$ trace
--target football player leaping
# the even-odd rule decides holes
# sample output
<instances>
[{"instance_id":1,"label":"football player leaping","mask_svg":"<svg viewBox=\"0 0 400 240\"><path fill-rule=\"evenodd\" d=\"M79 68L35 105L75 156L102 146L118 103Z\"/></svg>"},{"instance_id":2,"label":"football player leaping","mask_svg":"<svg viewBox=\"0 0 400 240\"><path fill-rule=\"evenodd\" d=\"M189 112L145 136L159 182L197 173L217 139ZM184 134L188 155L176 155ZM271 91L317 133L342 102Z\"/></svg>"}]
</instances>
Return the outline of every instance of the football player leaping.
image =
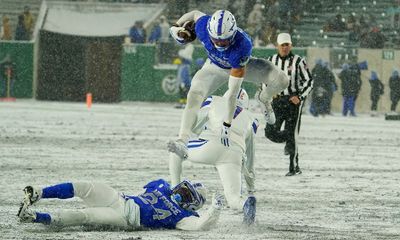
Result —
<instances>
[{"instance_id":1,"label":"football player leaping","mask_svg":"<svg viewBox=\"0 0 400 240\"><path fill-rule=\"evenodd\" d=\"M171 35L178 43L183 44L190 42L197 38L203 45L208 54L208 59L201 69L194 75L191 86L188 93L187 104L184 110L181 123L178 140L173 143L179 147L185 149L191 134L191 131L196 121L196 115L206 97L210 95L224 83L228 80L228 91L226 95L226 114L220 124L219 129L221 141L223 143L227 142L230 136L232 121L234 115L236 103L236 97L238 94L243 80L253 82L260 85L263 83L267 86L260 91L257 97L263 104L264 108L264 113L266 121L272 125L275 121L275 116L271 106L272 97L287 88L289 82L286 74L271 63L264 59L251 58L252 44L249 36L241 29L236 24L234 16L228 10L218 10L211 16L205 14L196 10L183 15L170 30Z\"/></svg>"},{"instance_id":2,"label":"football player leaping","mask_svg":"<svg viewBox=\"0 0 400 240\"><path fill-rule=\"evenodd\" d=\"M225 197L229 206L234 210L244 211L244 223L250 225L255 221L256 205L256 199L254 196L254 165L255 151L254 140L258 125L258 120L253 117L251 113L247 110L249 106L249 99L245 89L240 89L237 99L237 105L234 113L230 135L230 139L221 144L220 131L221 124L224 120L227 110L226 106L227 98L216 96L212 96L206 99L197 115L197 122L193 130L194 133L198 134L198 139L189 140L188 147L188 153L173 142L168 142L168 148L171 153L169 167L172 186L181 181L182 163L185 160L200 163L213 165L217 168L224 190ZM245 200L241 195L241 178L242 172L244 176L249 197Z\"/></svg>"},{"instance_id":3,"label":"football player leaping","mask_svg":"<svg viewBox=\"0 0 400 240\"><path fill-rule=\"evenodd\" d=\"M123 229L159 228L189 230L202 230L207 229L214 225L218 219L222 205L222 195L215 195L212 201L212 205L204 214L200 215L197 212L203 205L206 200L206 192L204 186L200 183L196 183L188 181L184 181L172 188L165 180L159 179L148 183L144 186L145 192L137 196L127 195L119 192L107 185L99 183L85 183L81 182L67 183L63 183L43 188L29 186L24 189L25 196L17 215L21 222L38 223L60 226L94 225L119 227ZM87 207L83 209L75 210L68 210L52 213L37 212L30 209L31 205L42 199L49 199L54 198L63 199L67 199L77 197L82 199Z\"/></svg>"}]
</instances>

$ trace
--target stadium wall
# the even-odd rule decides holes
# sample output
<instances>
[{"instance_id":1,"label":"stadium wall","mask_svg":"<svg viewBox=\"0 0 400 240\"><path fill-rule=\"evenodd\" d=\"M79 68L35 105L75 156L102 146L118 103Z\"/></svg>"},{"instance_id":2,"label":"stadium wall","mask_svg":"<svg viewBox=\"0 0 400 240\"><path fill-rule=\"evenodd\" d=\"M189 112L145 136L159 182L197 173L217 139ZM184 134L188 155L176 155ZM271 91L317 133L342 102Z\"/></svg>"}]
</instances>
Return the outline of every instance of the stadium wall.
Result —
<instances>
[{"instance_id":1,"label":"stadium wall","mask_svg":"<svg viewBox=\"0 0 400 240\"><path fill-rule=\"evenodd\" d=\"M148 44L130 45L123 47L121 70L120 95L120 101L139 101L172 102L178 100L176 77L176 67L169 64L157 64L156 46ZM390 92L388 80L391 74L394 69L400 70L400 50L382 49L357 49L357 61L368 61L368 70L362 70L362 83L361 91L357 100L356 109L357 112L369 112L371 103L370 96L370 86L368 80L372 70L377 72L381 80L385 86L385 91L378 104L378 111L383 112L388 112L390 107ZM0 42L0 62L8 52L17 65L18 79L15 83L14 88L15 97L20 98L32 98L33 94L33 89L32 85L33 77L33 43L29 42ZM328 48L309 48L305 49L294 49L296 53L306 57L310 70L314 67L316 59L320 58L328 61L332 61L332 49ZM338 89L334 94L332 102L332 110L339 113L342 109L341 80L337 78ZM265 57L275 53L275 49L257 48L253 50L253 55L257 57ZM197 46L193 55L193 59L205 58L206 54L201 46ZM256 86L250 83L244 83L244 87L248 90L250 97L256 92ZM222 94L226 89L225 85L215 93ZM332 66L336 75L341 71L336 67ZM0 84L0 90L4 85Z\"/></svg>"},{"instance_id":2,"label":"stadium wall","mask_svg":"<svg viewBox=\"0 0 400 240\"><path fill-rule=\"evenodd\" d=\"M0 42L0 61L2 61L7 54L10 54L12 61L16 63L17 79L14 84L14 97L19 98L32 98L33 94L32 88L33 76L33 43L29 42L21 42ZM4 86L0 83L0 92L2 92Z\"/></svg>"},{"instance_id":3,"label":"stadium wall","mask_svg":"<svg viewBox=\"0 0 400 240\"><path fill-rule=\"evenodd\" d=\"M178 84L176 81L176 65L167 64L156 64L156 49L154 45L125 45L122 62L121 85L121 101L155 101L159 102L170 101L177 101L179 97L178 94ZM265 57L275 53L275 49L258 48L253 50L253 56L258 57ZM206 53L202 47L197 46L193 54L193 59L202 58L206 59ZM257 87L251 83L243 83L250 96L254 95ZM226 84L216 91L216 94L222 94L226 91L227 85ZM307 54L305 49L296 49L295 52L304 56ZM195 67L193 62L193 68Z\"/></svg>"}]
</instances>

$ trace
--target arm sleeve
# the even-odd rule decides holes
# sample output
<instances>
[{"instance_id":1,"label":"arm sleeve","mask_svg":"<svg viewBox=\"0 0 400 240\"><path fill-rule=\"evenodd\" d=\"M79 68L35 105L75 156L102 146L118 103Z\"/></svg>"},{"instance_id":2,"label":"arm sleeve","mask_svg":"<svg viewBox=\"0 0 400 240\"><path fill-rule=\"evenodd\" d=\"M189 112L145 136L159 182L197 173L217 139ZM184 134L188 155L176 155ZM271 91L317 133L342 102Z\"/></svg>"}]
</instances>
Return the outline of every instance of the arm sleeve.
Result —
<instances>
[{"instance_id":1,"label":"arm sleeve","mask_svg":"<svg viewBox=\"0 0 400 240\"><path fill-rule=\"evenodd\" d=\"M299 69L298 69L300 76L304 81L303 86L301 93L299 97L302 99L303 99L308 96L308 95L311 91L313 87L313 80L308 68L304 59L302 59L299 64Z\"/></svg>"},{"instance_id":2,"label":"arm sleeve","mask_svg":"<svg viewBox=\"0 0 400 240\"><path fill-rule=\"evenodd\" d=\"M255 185L254 187L255 177L254 163L255 157L255 136L258 126L258 120L255 120L252 124L251 129L252 127L251 132L247 138L246 139L246 153L245 158L243 162L243 172L245 180L248 193L254 193L255 191Z\"/></svg>"},{"instance_id":3,"label":"arm sleeve","mask_svg":"<svg viewBox=\"0 0 400 240\"><path fill-rule=\"evenodd\" d=\"M233 119L234 112L236 107L236 98L239 92L243 79L242 77L235 77L231 75L230 74L228 85L228 93L226 97L227 97L228 101L228 112L226 117L225 118L225 122L231 124Z\"/></svg>"},{"instance_id":4,"label":"arm sleeve","mask_svg":"<svg viewBox=\"0 0 400 240\"><path fill-rule=\"evenodd\" d=\"M213 226L215 225L219 218L220 212L221 211L213 207L210 207L207 211L199 217L192 216L184 218L177 223L176 228L177 229L190 231L205 230L209 229Z\"/></svg>"},{"instance_id":5,"label":"arm sleeve","mask_svg":"<svg viewBox=\"0 0 400 240\"><path fill-rule=\"evenodd\" d=\"M178 155L174 153L170 153L169 156L169 170L171 183L172 187L176 186L177 184L181 182L182 166L183 159L178 156Z\"/></svg>"},{"instance_id":6,"label":"arm sleeve","mask_svg":"<svg viewBox=\"0 0 400 240\"><path fill-rule=\"evenodd\" d=\"M206 14L197 10L193 10L193 11L187 13L181 16L181 17L176 23L180 26L182 26L185 22L194 20L195 22L201 17L205 15Z\"/></svg>"}]
</instances>

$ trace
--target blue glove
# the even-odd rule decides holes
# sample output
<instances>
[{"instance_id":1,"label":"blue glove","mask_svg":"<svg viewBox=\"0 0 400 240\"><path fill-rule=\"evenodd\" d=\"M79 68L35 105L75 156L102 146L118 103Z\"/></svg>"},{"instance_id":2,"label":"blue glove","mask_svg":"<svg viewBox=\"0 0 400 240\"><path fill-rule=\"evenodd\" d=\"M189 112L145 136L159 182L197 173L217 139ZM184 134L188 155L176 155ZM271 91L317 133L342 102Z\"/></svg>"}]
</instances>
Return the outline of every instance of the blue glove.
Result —
<instances>
[{"instance_id":1,"label":"blue glove","mask_svg":"<svg viewBox=\"0 0 400 240\"><path fill-rule=\"evenodd\" d=\"M224 122L222 126L221 133L221 143L225 146L229 147L229 142L230 130L231 124L229 124L225 122Z\"/></svg>"}]
</instances>

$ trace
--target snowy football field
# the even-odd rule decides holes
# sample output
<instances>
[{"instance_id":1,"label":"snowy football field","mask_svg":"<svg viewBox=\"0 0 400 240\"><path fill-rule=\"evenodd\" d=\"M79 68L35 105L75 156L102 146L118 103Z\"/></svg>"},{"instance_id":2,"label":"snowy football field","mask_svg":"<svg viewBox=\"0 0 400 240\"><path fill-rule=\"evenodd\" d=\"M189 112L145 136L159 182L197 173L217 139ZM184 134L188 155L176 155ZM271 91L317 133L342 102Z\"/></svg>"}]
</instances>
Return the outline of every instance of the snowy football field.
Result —
<instances>
[{"instance_id":1,"label":"snowy football field","mask_svg":"<svg viewBox=\"0 0 400 240\"><path fill-rule=\"evenodd\" d=\"M142 186L150 180L160 178L168 178L168 155L165 147L168 140L177 138L182 110L173 108L173 104L131 102L116 104L94 104L89 111L83 103L42 102L31 100L19 100L13 103L0 102L0 176L1 184L0 207L0 239L119 239L123 240L144 239L364 239L400 239L400 121L385 121L383 116L374 118L364 115L353 118L344 118L338 114L322 118L316 118L303 114L300 138L300 164L304 174L291 177L284 176L288 169L288 157L283 155L283 144L272 143L264 137L264 125L262 121L257 137L256 181L257 195L257 214L255 227L247 228L241 225L242 217L227 209L222 212L220 220L215 228L206 232L188 232L164 230L127 232L116 229L102 229L79 227L58 229L37 225L19 223L15 215L23 195L22 189L27 185L41 186L66 181L97 181L106 183L126 193L134 194L140 192ZM187 178L201 180L211 192L222 191L216 171L210 166L186 164L183 172ZM80 208L84 205L78 200L45 200L38 203L34 209L45 211L52 211L62 208Z\"/></svg>"}]
</instances>

